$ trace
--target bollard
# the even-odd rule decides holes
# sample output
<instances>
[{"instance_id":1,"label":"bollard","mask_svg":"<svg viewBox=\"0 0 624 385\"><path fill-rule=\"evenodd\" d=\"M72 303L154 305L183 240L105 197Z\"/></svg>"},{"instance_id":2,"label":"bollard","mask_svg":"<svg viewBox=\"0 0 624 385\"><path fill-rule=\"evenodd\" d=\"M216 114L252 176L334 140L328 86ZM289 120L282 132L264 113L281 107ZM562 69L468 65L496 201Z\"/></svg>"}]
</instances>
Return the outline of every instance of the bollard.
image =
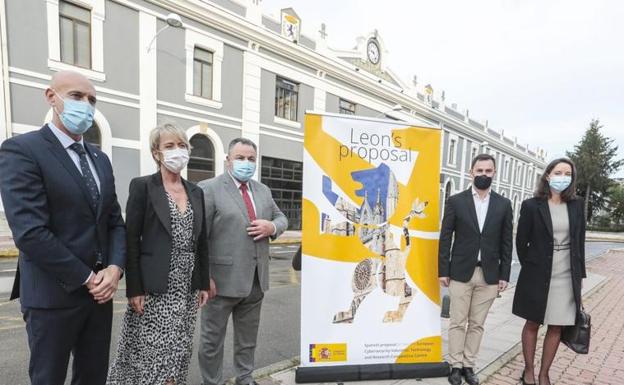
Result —
<instances>
[{"instance_id":1,"label":"bollard","mask_svg":"<svg viewBox=\"0 0 624 385\"><path fill-rule=\"evenodd\" d=\"M450 306L450 297L448 294L443 296L441 310L441 317L444 318L450 318L450 312L449 314Z\"/></svg>"}]
</instances>

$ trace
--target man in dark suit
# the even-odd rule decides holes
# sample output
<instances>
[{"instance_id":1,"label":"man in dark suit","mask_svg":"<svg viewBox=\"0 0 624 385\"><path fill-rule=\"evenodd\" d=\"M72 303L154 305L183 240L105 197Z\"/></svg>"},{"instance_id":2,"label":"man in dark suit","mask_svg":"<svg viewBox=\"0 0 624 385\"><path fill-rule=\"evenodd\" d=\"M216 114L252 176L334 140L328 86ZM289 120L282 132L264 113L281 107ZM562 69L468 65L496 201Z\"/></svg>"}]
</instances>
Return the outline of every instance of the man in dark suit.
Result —
<instances>
[{"instance_id":1,"label":"man in dark suit","mask_svg":"<svg viewBox=\"0 0 624 385\"><path fill-rule=\"evenodd\" d=\"M210 260L210 272L216 284L217 296L202 308L200 343L198 351L200 369L204 385L222 385L223 347L228 319L232 313L234 331L234 364L237 376L236 385L255 384L252 374L262 300L269 287L269 238L276 238L287 229L287 219L274 202L270 189L265 185L252 179L256 169L257 151L256 144L246 138L236 138L229 144L227 160L227 172L210 180L202 181L199 185L204 191L206 227Z\"/></svg>"},{"instance_id":2,"label":"man in dark suit","mask_svg":"<svg viewBox=\"0 0 624 385\"><path fill-rule=\"evenodd\" d=\"M29 372L32 385L62 385L65 380L70 351L73 355L72 384L105 384L107 374L112 318L112 302L125 262L125 229L116 195L111 164L106 155L95 147L83 141L82 134L91 127L97 94L90 81L78 73L65 71L54 74L44 97L55 112L52 121L39 130L5 140L0 148L0 189L7 219L17 247L20 251L19 262L11 299L19 297L31 352Z\"/></svg>"},{"instance_id":3,"label":"man in dark suit","mask_svg":"<svg viewBox=\"0 0 624 385\"><path fill-rule=\"evenodd\" d=\"M453 385L460 385L463 377L469 385L478 385L478 378L473 370L483 333L483 326L488 312L499 291L503 291L507 286L510 275L512 252L512 229L513 215L510 201L504 197L491 190L491 183L496 171L494 158L488 154L480 154L473 159L471 166L472 187L447 199L439 241L439 279L442 286L448 287L451 300L449 334L449 362L452 367L449 382Z\"/></svg>"}]
</instances>

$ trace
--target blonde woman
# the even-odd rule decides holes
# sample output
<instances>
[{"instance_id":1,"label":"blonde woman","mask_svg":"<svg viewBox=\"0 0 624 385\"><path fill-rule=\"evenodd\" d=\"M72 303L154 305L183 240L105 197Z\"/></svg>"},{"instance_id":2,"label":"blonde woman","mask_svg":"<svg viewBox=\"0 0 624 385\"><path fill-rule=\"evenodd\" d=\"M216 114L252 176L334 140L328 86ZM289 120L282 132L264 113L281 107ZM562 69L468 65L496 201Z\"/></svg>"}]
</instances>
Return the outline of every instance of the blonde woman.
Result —
<instances>
[{"instance_id":1,"label":"blonde woman","mask_svg":"<svg viewBox=\"0 0 624 385\"><path fill-rule=\"evenodd\" d=\"M164 124L151 131L150 138L152 155L158 166L158 171L152 175L136 178L131 181L126 211L127 231L127 259L126 276L128 307L124 318L116 356L109 372L108 384L185 384L192 350L193 335L198 307L203 306L216 291L210 289L208 250L205 234L204 203L202 190L179 175L188 163L190 144L184 131L172 124Z\"/></svg>"}]
</instances>

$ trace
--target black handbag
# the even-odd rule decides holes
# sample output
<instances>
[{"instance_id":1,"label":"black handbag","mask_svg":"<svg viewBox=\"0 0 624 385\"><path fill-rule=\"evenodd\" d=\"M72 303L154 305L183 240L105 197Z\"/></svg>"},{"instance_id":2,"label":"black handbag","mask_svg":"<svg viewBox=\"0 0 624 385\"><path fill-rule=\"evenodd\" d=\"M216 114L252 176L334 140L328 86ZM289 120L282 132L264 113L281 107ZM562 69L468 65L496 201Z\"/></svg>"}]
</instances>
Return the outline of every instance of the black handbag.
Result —
<instances>
[{"instance_id":1,"label":"black handbag","mask_svg":"<svg viewBox=\"0 0 624 385\"><path fill-rule=\"evenodd\" d=\"M589 350L591 329L591 316L581 308L576 319L575 325L563 327L561 338L561 342L573 351L579 354L588 354Z\"/></svg>"}]
</instances>

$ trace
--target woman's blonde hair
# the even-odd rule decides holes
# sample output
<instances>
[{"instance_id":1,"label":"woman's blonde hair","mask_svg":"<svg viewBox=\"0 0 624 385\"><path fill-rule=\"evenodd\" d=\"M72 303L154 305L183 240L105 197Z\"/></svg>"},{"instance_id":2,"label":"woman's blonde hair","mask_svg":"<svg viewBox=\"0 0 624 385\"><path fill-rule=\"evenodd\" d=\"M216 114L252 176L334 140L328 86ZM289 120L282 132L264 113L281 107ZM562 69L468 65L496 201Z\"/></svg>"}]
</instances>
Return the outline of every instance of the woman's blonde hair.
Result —
<instances>
[{"instance_id":1,"label":"woman's blonde hair","mask_svg":"<svg viewBox=\"0 0 624 385\"><path fill-rule=\"evenodd\" d=\"M150 149L153 156L157 164L159 163L156 157L154 157L154 152L159 151L160 139L162 134L169 133L173 135L177 138L182 140L186 145L190 152L191 148L190 142L186 134L185 130L172 123L165 123L155 127L150 133Z\"/></svg>"}]
</instances>

